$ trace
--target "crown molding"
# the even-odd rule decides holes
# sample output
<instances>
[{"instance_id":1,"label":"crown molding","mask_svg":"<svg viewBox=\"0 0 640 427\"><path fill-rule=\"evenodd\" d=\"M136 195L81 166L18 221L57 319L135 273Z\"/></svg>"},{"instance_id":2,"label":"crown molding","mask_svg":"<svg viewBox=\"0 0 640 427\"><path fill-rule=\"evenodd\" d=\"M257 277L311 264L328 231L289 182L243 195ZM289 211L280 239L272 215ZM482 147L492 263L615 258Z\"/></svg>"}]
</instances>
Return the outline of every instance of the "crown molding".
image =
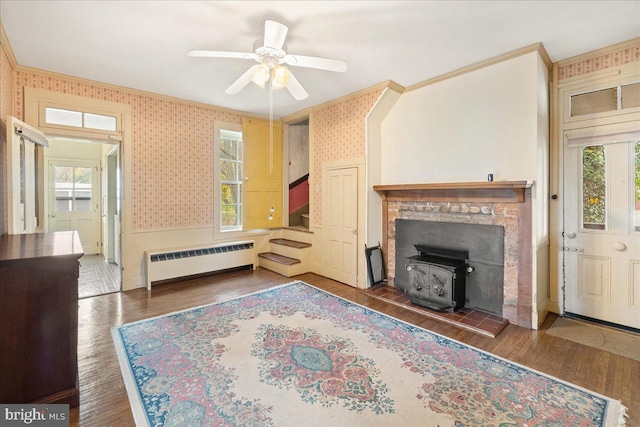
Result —
<instances>
[{"instance_id":1,"label":"crown molding","mask_svg":"<svg viewBox=\"0 0 640 427\"><path fill-rule=\"evenodd\" d=\"M313 107L310 107L303 110L290 114L281 118L282 122L286 124L292 124L308 119L311 114L312 110Z\"/></svg>"},{"instance_id":2,"label":"crown molding","mask_svg":"<svg viewBox=\"0 0 640 427\"><path fill-rule=\"evenodd\" d=\"M83 84L87 84L111 90L115 90L129 93L182 104L206 109L219 111L237 115L241 117L264 119L265 115L248 114L247 112L225 108L213 105L155 93L93 80L26 66L22 66L18 64L3 26L0 21L0 41L14 70L18 72L33 73ZM404 93L404 87L390 80L378 84L344 96L328 102L296 112L279 119L286 123L290 123L308 118L313 110L324 108L377 90L381 90L387 87L400 93Z\"/></svg>"},{"instance_id":3,"label":"crown molding","mask_svg":"<svg viewBox=\"0 0 640 427\"><path fill-rule=\"evenodd\" d=\"M360 90L343 96L339 98L299 111L283 117L282 120L285 123L294 123L310 117L311 112L326 108L333 105L348 101L349 100L378 90L382 90L389 88L401 94L405 91L404 87L391 80L387 80L378 84Z\"/></svg>"},{"instance_id":4,"label":"crown molding","mask_svg":"<svg viewBox=\"0 0 640 427\"><path fill-rule=\"evenodd\" d=\"M10 42L6 33L4 27L0 21L0 43L11 65L14 70L18 67L18 64L11 46Z\"/></svg>"},{"instance_id":5,"label":"crown molding","mask_svg":"<svg viewBox=\"0 0 640 427\"><path fill-rule=\"evenodd\" d=\"M384 89L389 88L400 93L404 93L405 89L404 87L396 83L391 80L387 80L378 84L360 90L343 96L327 102L322 104L311 107L311 111L323 109L336 104L342 103L351 99L359 97L369 93Z\"/></svg>"},{"instance_id":6,"label":"crown molding","mask_svg":"<svg viewBox=\"0 0 640 427\"><path fill-rule=\"evenodd\" d=\"M538 52L548 69L551 69L552 63L542 43L536 43L513 51L470 65L416 84L408 86L405 90L405 92L413 91L430 85L478 70L490 66L509 60L534 52Z\"/></svg>"},{"instance_id":7,"label":"crown molding","mask_svg":"<svg viewBox=\"0 0 640 427\"><path fill-rule=\"evenodd\" d=\"M115 90L162 100L205 109L225 112L243 117L247 117L263 119L266 116L253 114L242 111L230 109L213 105L184 99L155 93L127 87L107 83L54 72L30 67L22 66L18 65L16 68L16 72L32 73L36 73L54 78L58 78L83 84L87 84L111 90Z\"/></svg>"}]
</instances>

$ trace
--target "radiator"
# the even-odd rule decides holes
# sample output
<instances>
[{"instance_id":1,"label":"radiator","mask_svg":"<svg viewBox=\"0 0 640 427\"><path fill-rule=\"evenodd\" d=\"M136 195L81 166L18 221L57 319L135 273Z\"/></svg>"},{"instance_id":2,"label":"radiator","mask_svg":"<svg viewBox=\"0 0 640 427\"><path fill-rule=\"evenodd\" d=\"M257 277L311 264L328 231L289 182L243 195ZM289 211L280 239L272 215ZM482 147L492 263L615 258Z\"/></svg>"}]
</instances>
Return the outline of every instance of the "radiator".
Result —
<instances>
[{"instance_id":1,"label":"radiator","mask_svg":"<svg viewBox=\"0 0 640 427\"><path fill-rule=\"evenodd\" d=\"M214 245L156 251L145 251L145 262L146 284L147 289L151 290L151 283L157 281L210 272L249 265L253 266L255 262L254 241L237 242Z\"/></svg>"}]
</instances>

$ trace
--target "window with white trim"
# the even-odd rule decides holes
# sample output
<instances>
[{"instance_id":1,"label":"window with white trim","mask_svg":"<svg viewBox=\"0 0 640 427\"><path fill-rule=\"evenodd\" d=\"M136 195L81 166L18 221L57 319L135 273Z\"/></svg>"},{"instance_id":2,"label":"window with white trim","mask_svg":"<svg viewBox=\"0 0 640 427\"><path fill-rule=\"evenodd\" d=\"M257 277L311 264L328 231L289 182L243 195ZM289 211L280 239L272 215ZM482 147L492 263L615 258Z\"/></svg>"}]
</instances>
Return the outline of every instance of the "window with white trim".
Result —
<instances>
[{"instance_id":1,"label":"window with white trim","mask_svg":"<svg viewBox=\"0 0 640 427\"><path fill-rule=\"evenodd\" d=\"M219 223L220 231L228 231L241 230L243 225L243 202L242 198L243 190L243 149L242 132L234 126L230 130L228 126L223 126L218 131L217 140L218 176L217 197L219 205Z\"/></svg>"}]
</instances>

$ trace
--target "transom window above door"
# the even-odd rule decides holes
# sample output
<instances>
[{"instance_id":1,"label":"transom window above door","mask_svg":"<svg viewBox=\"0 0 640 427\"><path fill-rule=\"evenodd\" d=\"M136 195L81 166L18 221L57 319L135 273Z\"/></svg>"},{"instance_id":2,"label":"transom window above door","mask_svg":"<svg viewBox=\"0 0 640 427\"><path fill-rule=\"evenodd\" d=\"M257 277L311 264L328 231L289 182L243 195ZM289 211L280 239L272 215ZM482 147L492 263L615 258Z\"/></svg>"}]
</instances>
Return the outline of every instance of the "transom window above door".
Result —
<instances>
[{"instance_id":1,"label":"transom window above door","mask_svg":"<svg viewBox=\"0 0 640 427\"><path fill-rule=\"evenodd\" d=\"M49 125L58 125L108 131L117 131L117 117L105 115L50 107L45 107L45 123Z\"/></svg>"},{"instance_id":2,"label":"transom window above door","mask_svg":"<svg viewBox=\"0 0 640 427\"><path fill-rule=\"evenodd\" d=\"M77 137L96 140L121 141L123 128L122 114L108 109L95 108L89 105L67 103L50 100L38 100L37 110L32 110L31 114L37 112L37 120L38 128L48 135L63 135L67 137Z\"/></svg>"}]
</instances>

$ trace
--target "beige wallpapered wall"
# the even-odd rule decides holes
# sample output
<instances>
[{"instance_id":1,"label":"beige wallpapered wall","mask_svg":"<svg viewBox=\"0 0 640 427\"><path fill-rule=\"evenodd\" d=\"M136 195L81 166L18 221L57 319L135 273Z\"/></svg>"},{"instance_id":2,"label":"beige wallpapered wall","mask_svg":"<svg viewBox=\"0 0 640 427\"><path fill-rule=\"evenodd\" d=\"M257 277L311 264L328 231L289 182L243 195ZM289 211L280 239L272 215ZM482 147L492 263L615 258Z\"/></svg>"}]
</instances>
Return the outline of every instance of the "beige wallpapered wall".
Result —
<instances>
[{"instance_id":1,"label":"beige wallpapered wall","mask_svg":"<svg viewBox=\"0 0 640 427\"><path fill-rule=\"evenodd\" d=\"M640 61L640 42L636 45L628 48L622 49L579 61L558 68L560 80L602 70L613 67L622 65L633 62Z\"/></svg>"},{"instance_id":2,"label":"beige wallpapered wall","mask_svg":"<svg viewBox=\"0 0 640 427\"><path fill-rule=\"evenodd\" d=\"M322 225L322 163L329 161L358 158L366 156L365 119L382 92L380 89L333 104L317 110L313 110L311 124L312 128L314 157L311 172L314 184L311 190L313 202L313 216L315 225Z\"/></svg>"},{"instance_id":3,"label":"beige wallpapered wall","mask_svg":"<svg viewBox=\"0 0 640 427\"><path fill-rule=\"evenodd\" d=\"M17 71L16 76L16 115L22 119L24 112L23 86L127 104L132 106L133 229L138 231L213 225L213 199L214 195L212 172L214 165L214 120L241 124L241 115L152 96L148 96L122 89L107 88L35 72Z\"/></svg>"},{"instance_id":4,"label":"beige wallpapered wall","mask_svg":"<svg viewBox=\"0 0 640 427\"><path fill-rule=\"evenodd\" d=\"M0 51L0 160L0 236L8 231L7 218L7 193L6 182L7 166L4 160L6 157L6 117L13 114L13 104L14 82L15 72L3 48Z\"/></svg>"}]
</instances>

